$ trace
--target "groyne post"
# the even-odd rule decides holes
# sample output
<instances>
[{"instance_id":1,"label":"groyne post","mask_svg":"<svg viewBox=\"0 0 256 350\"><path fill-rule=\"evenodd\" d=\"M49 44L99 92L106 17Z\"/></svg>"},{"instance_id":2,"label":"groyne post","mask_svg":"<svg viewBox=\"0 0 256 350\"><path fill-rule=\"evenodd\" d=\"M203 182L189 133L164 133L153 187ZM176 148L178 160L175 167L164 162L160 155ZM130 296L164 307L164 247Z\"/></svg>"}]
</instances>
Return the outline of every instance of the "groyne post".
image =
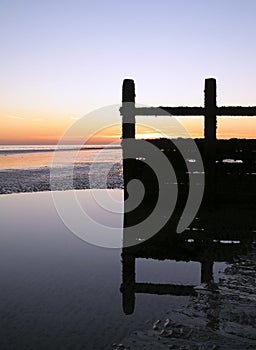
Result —
<instances>
[{"instance_id":1,"label":"groyne post","mask_svg":"<svg viewBox=\"0 0 256 350\"><path fill-rule=\"evenodd\" d=\"M122 89L122 106L121 110L122 118L122 139L133 138L135 138L135 85L134 80L130 79L124 79Z\"/></svg>"},{"instance_id":2,"label":"groyne post","mask_svg":"<svg viewBox=\"0 0 256 350\"><path fill-rule=\"evenodd\" d=\"M124 190L124 199L128 199L127 183L133 178L134 172L134 165L135 159L128 159L128 151L129 143L125 143L124 140L135 139L135 85L134 80L130 79L124 79L122 89L122 106L120 110L122 117L122 136L123 166Z\"/></svg>"},{"instance_id":3,"label":"groyne post","mask_svg":"<svg viewBox=\"0 0 256 350\"><path fill-rule=\"evenodd\" d=\"M205 175L206 189L208 200L214 200L215 190L216 186L215 185L216 178L215 169L216 153L217 115L216 92L216 79L210 78L205 80L205 89L204 108L205 112L204 127L204 145Z\"/></svg>"}]
</instances>

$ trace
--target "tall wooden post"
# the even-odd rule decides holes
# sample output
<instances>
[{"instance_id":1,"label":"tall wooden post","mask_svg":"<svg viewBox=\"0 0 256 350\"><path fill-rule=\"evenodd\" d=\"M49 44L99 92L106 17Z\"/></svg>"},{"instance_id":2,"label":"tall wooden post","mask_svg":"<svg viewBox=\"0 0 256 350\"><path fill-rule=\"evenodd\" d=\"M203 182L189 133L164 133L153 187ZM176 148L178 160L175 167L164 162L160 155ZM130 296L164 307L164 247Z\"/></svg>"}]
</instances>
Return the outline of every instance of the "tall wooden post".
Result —
<instances>
[{"instance_id":1,"label":"tall wooden post","mask_svg":"<svg viewBox=\"0 0 256 350\"><path fill-rule=\"evenodd\" d=\"M126 79L123 81L122 92L122 106L121 110L122 118L122 140L129 139L135 139L135 87L134 80L130 79ZM124 190L124 199L128 198L127 184L133 177L133 170L135 159L128 159L127 154L128 148L127 150L128 145L123 143L122 142L123 156L123 168ZM124 224L126 221L126 214L124 218Z\"/></svg>"},{"instance_id":2,"label":"tall wooden post","mask_svg":"<svg viewBox=\"0 0 256 350\"><path fill-rule=\"evenodd\" d=\"M216 129L217 125L216 110L216 80L212 78L205 80L205 115L204 132L205 142L210 144L216 140Z\"/></svg>"},{"instance_id":3,"label":"tall wooden post","mask_svg":"<svg viewBox=\"0 0 256 350\"><path fill-rule=\"evenodd\" d=\"M212 78L205 80L205 109L204 132L204 146L205 144L204 151L205 180L206 188L207 202L214 204L215 192L216 187L215 184L216 179L215 176L216 148L216 137L217 119L216 112L217 114L216 95L216 80Z\"/></svg>"},{"instance_id":4,"label":"tall wooden post","mask_svg":"<svg viewBox=\"0 0 256 350\"><path fill-rule=\"evenodd\" d=\"M133 80L131 79L126 79L123 81L122 92L122 119L123 117L122 124L122 137L123 139L130 138L135 138L135 116L134 112L135 104L135 85Z\"/></svg>"}]
</instances>

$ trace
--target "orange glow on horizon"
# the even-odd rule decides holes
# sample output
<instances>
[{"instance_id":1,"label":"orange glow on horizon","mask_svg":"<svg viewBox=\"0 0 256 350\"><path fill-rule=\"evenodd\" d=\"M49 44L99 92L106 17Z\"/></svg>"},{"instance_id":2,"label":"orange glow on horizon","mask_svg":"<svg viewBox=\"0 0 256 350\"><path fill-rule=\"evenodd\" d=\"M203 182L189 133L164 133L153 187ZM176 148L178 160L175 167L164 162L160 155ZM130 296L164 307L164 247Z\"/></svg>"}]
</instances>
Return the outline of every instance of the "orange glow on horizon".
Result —
<instances>
[{"instance_id":1,"label":"orange glow on horizon","mask_svg":"<svg viewBox=\"0 0 256 350\"><path fill-rule=\"evenodd\" d=\"M0 143L3 144L55 144L59 138L61 134L63 134L68 126L68 122L59 121L55 119L47 119L37 118L31 119L13 116L9 116L4 118L0 132Z\"/></svg>"},{"instance_id":2,"label":"orange glow on horizon","mask_svg":"<svg viewBox=\"0 0 256 350\"><path fill-rule=\"evenodd\" d=\"M28 119L11 116L5 118L0 130L0 144L57 144L66 131L75 121L71 118L55 118L39 119L41 118ZM256 118L232 117L234 118L218 118L217 138L256 138ZM166 119L165 121L155 118L142 121L138 118L136 126L136 138L178 137L185 137L179 133L179 128L175 126ZM119 144L121 136L121 120L119 125L111 126L92 135L94 136L84 135L87 144L108 144L114 142ZM181 118L177 120L184 126L191 137L203 137L203 117L199 118ZM76 144L78 141L75 137L66 142L70 144Z\"/></svg>"}]
</instances>

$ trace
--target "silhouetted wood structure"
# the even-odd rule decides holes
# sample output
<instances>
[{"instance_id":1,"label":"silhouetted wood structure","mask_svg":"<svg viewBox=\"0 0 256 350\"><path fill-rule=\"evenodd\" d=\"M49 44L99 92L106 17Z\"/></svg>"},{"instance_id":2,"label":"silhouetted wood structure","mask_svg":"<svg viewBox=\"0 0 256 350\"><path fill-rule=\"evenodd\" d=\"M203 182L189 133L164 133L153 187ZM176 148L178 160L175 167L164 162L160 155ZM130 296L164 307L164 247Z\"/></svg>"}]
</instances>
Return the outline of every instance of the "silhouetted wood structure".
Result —
<instances>
[{"instance_id":1,"label":"silhouetted wood structure","mask_svg":"<svg viewBox=\"0 0 256 350\"><path fill-rule=\"evenodd\" d=\"M206 142L216 141L217 116L256 116L256 106L247 107L237 106L226 106L218 107L216 103L216 79L210 78L205 80L205 102L204 107L164 107L166 106L144 108L138 107L140 108L135 107L135 85L133 80L129 79L125 79L123 82L122 99L123 105L121 109L121 113L123 116L123 130L122 139L126 138L135 137L135 116L153 116L160 115L160 110L163 110L162 116L167 115L166 112L170 115L179 116L204 116L205 118L204 135ZM134 105L133 115L126 115L126 108L125 103L129 102Z\"/></svg>"},{"instance_id":2,"label":"silhouetted wood structure","mask_svg":"<svg viewBox=\"0 0 256 350\"><path fill-rule=\"evenodd\" d=\"M160 115L165 116L171 115L178 116L204 116L204 139L195 139L204 164L205 174L205 189L204 204L217 203L221 201L232 203L235 201L240 202L246 205L250 204L254 206L256 198L256 187L255 182L256 166L256 140L237 139L223 140L218 140L216 136L217 124L217 116L243 116L247 117L256 115L256 106L249 107L235 106L224 106L218 107L216 100L216 80L212 78L205 80L205 90L204 107L167 107L163 106L157 107L135 107L135 85L133 80L127 79L123 80L122 101L122 106L120 110L122 117L122 139L136 139L136 116L156 116ZM188 177L186 171L186 160L182 159L176 146L179 139L176 141L176 145L171 140L163 139L156 140L148 140L162 150L162 151L168 158L177 172L179 185L179 196L188 191ZM138 178L147 184L152 196L153 192L157 192L157 186L154 186L151 175L146 175L145 166L139 161L125 159L126 150L123 146L124 161L123 161L125 194L129 179ZM181 142L186 143L186 139L180 139ZM138 147L138 160L140 157L140 151Z\"/></svg>"}]
</instances>

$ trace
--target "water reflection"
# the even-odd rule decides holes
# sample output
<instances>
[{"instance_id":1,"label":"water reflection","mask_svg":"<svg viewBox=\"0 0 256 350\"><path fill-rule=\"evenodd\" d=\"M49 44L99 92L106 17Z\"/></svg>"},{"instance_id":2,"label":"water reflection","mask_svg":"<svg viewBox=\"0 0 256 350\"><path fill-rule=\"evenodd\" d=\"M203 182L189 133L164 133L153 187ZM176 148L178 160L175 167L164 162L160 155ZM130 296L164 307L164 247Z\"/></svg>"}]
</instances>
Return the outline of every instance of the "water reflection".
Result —
<instances>
[{"instance_id":1,"label":"water reflection","mask_svg":"<svg viewBox=\"0 0 256 350\"><path fill-rule=\"evenodd\" d=\"M124 234L123 238L124 244L121 255L122 259L122 283L120 288L122 295L123 310L126 315L134 313L136 301L136 294L147 294L181 296L190 296L191 300L200 298L205 302L199 308L206 313L208 327L214 329L218 329L219 319L218 315L221 309L221 297L219 296L219 286L213 272L214 264L222 262L233 262L238 255L246 254L250 248L254 239L255 234L253 230L253 215L248 210L244 210L239 209L239 217L237 212L238 208L233 207L230 211L224 210L225 220L224 222L223 210L215 210L203 208L188 229L181 234L175 233L175 225L177 221L175 218L169 221L165 227L153 237L145 241L141 242L139 233L133 235L133 240L142 243L128 247L126 245L126 241L130 242L130 237L126 237L131 231L125 229L131 226L138 217L144 217L142 208L140 208L141 213L135 212L126 214L124 220ZM146 283L138 281L136 277L136 259L153 259L156 263L160 261L181 262L185 262L189 264L196 262L200 264L200 284L186 284L186 276L181 274L180 279L182 282L178 284L173 282L171 279L169 283L152 283L150 279ZM238 223L237 216L241 221L243 228Z\"/></svg>"}]
</instances>

